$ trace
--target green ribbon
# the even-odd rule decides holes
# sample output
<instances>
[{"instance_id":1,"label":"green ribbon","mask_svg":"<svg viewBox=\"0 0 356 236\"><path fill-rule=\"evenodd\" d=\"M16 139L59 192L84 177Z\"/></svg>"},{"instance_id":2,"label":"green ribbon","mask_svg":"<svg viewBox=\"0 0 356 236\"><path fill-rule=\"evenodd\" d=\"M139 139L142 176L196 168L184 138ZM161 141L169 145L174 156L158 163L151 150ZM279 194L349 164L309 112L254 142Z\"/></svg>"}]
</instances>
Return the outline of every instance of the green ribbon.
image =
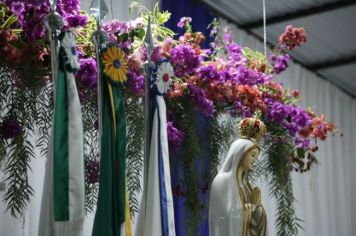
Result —
<instances>
[{"instance_id":1,"label":"green ribbon","mask_svg":"<svg viewBox=\"0 0 356 236\"><path fill-rule=\"evenodd\" d=\"M124 110L122 91L119 85L110 83L107 77L103 77L102 96L102 129L101 148L100 171L99 194L98 196L97 207L92 235L95 236L116 236L120 235L120 227L125 222L126 192L126 174L125 170L126 164L126 124Z\"/></svg>"},{"instance_id":2,"label":"green ribbon","mask_svg":"<svg viewBox=\"0 0 356 236\"><path fill-rule=\"evenodd\" d=\"M57 78L55 92L56 90L55 99L54 122L53 155L53 199L54 217L55 221L69 221L69 182L68 178L69 174L69 162L68 157L69 153L68 132L68 107L67 88L65 71L63 69L63 62L60 58L60 65Z\"/></svg>"}]
</instances>

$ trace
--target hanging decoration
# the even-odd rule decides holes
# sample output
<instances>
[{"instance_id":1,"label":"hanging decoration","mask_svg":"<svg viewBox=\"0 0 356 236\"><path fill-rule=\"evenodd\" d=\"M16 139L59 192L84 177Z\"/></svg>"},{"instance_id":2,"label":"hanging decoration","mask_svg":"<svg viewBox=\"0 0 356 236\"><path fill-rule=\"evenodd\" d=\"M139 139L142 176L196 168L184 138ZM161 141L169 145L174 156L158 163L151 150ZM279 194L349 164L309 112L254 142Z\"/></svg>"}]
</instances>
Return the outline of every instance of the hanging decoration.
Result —
<instances>
[{"instance_id":1,"label":"hanging decoration","mask_svg":"<svg viewBox=\"0 0 356 236\"><path fill-rule=\"evenodd\" d=\"M235 123L242 118L251 117L257 112L269 131L264 137L261 147L267 157L255 167L256 175L268 177L271 195L277 199L277 235L297 235L299 222L294 213L293 204L294 199L290 175L292 171L305 172L310 170L317 161L315 154L318 148L317 143L336 131L336 126L323 115L298 106L302 92L285 88L274 77L287 69L290 50L295 50L308 40L303 29L289 26L281 36L273 53L267 57L262 53L241 46L233 41L231 31L220 29L217 19L210 24L211 36L215 39L209 48L201 48L200 43L207 37L199 32L193 32L190 23L193 19L185 16L177 25L185 29L185 33L174 40L174 32L163 26L170 16L170 12L160 12L157 4L152 13L135 1L130 11L139 10L140 18L127 22L114 20L102 24L102 30L109 34L109 42L119 45L101 66L107 62L109 66L103 81L103 105L110 116L102 117L112 122L109 131L118 135L123 131L124 117L111 111L111 104L115 103L120 111L125 110L127 129L127 181L130 211L134 215L138 210L137 192L140 188L140 174L143 169L143 108L141 100L144 94L144 63L150 59L154 64L163 60L169 62L173 68L172 84L166 96L168 127L168 140L171 164L181 161L180 178L185 184L183 188L173 190L173 196L181 197L190 214L186 216L185 229L189 235L197 235L202 209L208 207L200 204L199 193L208 192L221 159L230 143L234 128L231 123L221 121L220 117L228 115ZM0 54L5 60L0 61L0 122L1 126L0 149L0 161L7 177L8 190L3 198L14 217L21 215L34 193L28 181L29 162L34 156L34 147L39 148L44 155L47 151L53 106L49 60L50 50L41 19L49 13L49 4L26 3L26 8L22 7L24 1L13 1L1 0L0 33ZM77 28L77 49L80 69L75 75L83 116L84 138L86 210L92 210L95 205L99 179L109 178L104 170L110 165L105 162L99 177L99 165L98 131L97 74L94 49L90 37L97 28L95 17L79 11L79 1L60 0L57 4L59 14L63 16L66 28ZM151 20L153 49L142 46L149 17ZM196 173L195 168L199 156L209 164L204 173ZM203 117L209 125L203 129L197 117ZM202 137L196 132L199 127L207 133ZM200 183L198 174L204 176L206 183ZM128 218L120 213L120 224ZM121 197L120 206L123 210L126 203ZM126 184L122 175L117 181ZM30 141L30 137L37 137L34 144ZM125 168L120 155L120 168ZM24 17L31 11L33 18ZM123 142L119 153L124 152ZM112 139L119 142L124 139ZM208 149L201 148L201 143Z\"/></svg>"},{"instance_id":2,"label":"hanging decoration","mask_svg":"<svg viewBox=\"0 0 356 236\"><path fill-rule=\"evenodd\" d=\"M102 134L100 142L101 143L99 192L92 236L101 235L118 235L123 236L125 235L132 236L131 221L131 217L128 202L126 174L126 126L123 97L121 87L118 81L125 81L126 75L122 73L122 67L118 66L119 60L124 63L125 58L121 57L121 50L116 46L109 46L100 54L103 65L103 76L99 79L99 83L102 83L102 105L101 103L102 111Z\"/></svg>"},{"instance_id":3,"label":"hanging decoration","mask_svg":"<svg viewBox=\"0 0 356 236\"><path fill-rule=\"evenodd\" d=\"M59 63L59 68L57 74L55 90L55 103L53 125L53 129L49 143L44 187L40 220L39 235L83 235L84 219L85 214L84 203L84 166L83 143L83 131L82 118L78 93L73 72L79 70L79 65L75 48L75 36L73 32L68 31L63 33L61 43Z\"/></svg>"},{"instance_id":4,"label":"hanging decoration","mask_svg":"<svg viewBox=\"0 0 356 236\"><path fill-rule=\"evenodd\" d=\"M160 61L155 65L151 74L150 83L150 103L150 118L151 126L150 138L151 143L147 163L145 178L147 178L143 187L143 194L138 218L137 227L135 234L138 236L143 235L155 235L176 236L172 193L171 182L168 143L167 128L166 105L163 96L167 93L173 74L173 69L169 62L165 61Z\"/></svg>"}]
</instances>

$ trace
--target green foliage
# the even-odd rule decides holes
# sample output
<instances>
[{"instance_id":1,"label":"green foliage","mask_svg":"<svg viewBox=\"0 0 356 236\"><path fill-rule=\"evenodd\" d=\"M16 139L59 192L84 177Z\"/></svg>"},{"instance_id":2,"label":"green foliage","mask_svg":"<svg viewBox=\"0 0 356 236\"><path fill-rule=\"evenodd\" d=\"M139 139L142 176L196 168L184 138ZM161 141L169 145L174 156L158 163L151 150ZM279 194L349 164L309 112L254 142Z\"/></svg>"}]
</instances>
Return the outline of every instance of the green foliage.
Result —
<instances>
[{"instance_id":1,"label":"green foliage","mask_svg":"<svg viewBox=\"0 0 356 236\"><path fill-rule=\"evenodd\" d=\"M25 64L20 68L16 74L10 72L6 65L0 64L0 124L7 115L13 115L18 121L22 129L22 133L20 137L13 139L9 142L0 137L0 167L4 165L6 177L5 181L9 187L3 199L7 205L7 208L14 217L20 217L23 211L26 207L31 199L33 191L28 182L28 173L30 160L35 157L34 150L37 148L40 152L41 156L46 156L53 116L53 83L48 80L48 73L45 69L33 68ZM85 91L85 102L82 107L83 114L84 136L84 155L86 164L98 157L98 146L97 131L94 124L97 119L98 115L96 103L96 93L92 91ZM90 184L86 179L85 188L86 197L85 202L85 207L87 212L93 211L96 201L98 188L98 184ZM34 143L28 141L32 136Z\"/></svg>"},{"instance_id":2,"label":"green foliage","mask_svg":"<svg viewBox=\"0 0 356 236\"><path fill-rule=\"evenodd\" d=\"M253 65L258 67L258 65L260 66L265 65L262 67L266 67L262 70L267 73L271 73L273 72L273 68L272 66L268 64L268 61L265 55L262 53L258 51L251 50L250 48L245 47L244 49L243 47L243 52L244 56L248 59L249 64Z\"/></svg>"},{"instance_id":3,"label":"green foliage","mask_svg":"<svg viewBox=\"0 0 356 236\"><path fill-rule=\"evenodd\" d=\"M2 111L1 114L1 122L7 116L15 117L21 126L21 134L17 137L10 140L1 140L2 158L5 164L4 170L6 178L5 181L8 185L8 189L3 198L7 205L7 210L15 217L20 217L27 206L33 194L33 190L28 181L28 172L30 169L29 164L31 159L35 157L35 146L29 138L34 137L36 126L40 117L39 110L36 101L40 92L38 83L35 83L36 77L25 77L27 81L21 80L23 77L17 76L10 72L6 66L1 66L1 73L2 80L1 102ZM30 84L32 86L24 86ZM38 73L42 76L44 74Z\"/></svg>"},{"instance_id":4,"label":"green foliage","mask_svg":"<svg viewBox=\"0 0 356 236\"><path fill-rule=\"evenodd\" d=\"M84 153L85 175L85 208L86 212L93 212L96 205L99 183L91 183L88 178L87 172L89 171L88 166L92 161L98 160L99 152L99 146L98 131L95 126L98 118L97 101L97 94L92 90L85 90L84 95L86 99L81 108L82 110L82 114L84 134Z\"/></svg>"},{"instance_id":5,"label":"green foliage","mask_svg":"<svg viewBox=\"0 0 356 236\"><path fill-rule=\"evenodd\" d=\"M88 15L88 21L85 27L81 27L78 29L77 30L76 41L78 45L81 45L81 48L85 54L85 55L90 56L94 56L95 49L91 39L91 37L96 29L97 29L97 23L95 18L94 15L90 15L89 17ZM81 14L84 14L86 12L81 12Z\"/></svg>"},{"instance_id":6,"label":"green foliage","mask_svg":"<svg viewBox=\"0 0 356 236\"><path fill-rule=\"evenodd\" d=\"M187 220L186 225L187 235L193 235L197 233L199 228L200 212L200 207L198 177L196 173L196 160L200 152L200 141L198 136L196 132L196 124L197 113L190 101L185 100L183 104L184 109L180 115L180 125L184 131L186 136L183 142L182 147L181 156L179 157L183 171L183 183L187 186L186 192L186 196L185 207L188 213L186 218Z\"/></svg>"},{"instance_id":7,"label":"green foliage","mask_svg":"<svg viewBox=\"0 0 356 236\"><path fill-rule=\"evenodd\" d=\"M197 123L197 112L191 101L187 98L183 98L178 102L172 102L171 100L167 100L167 104L168 110L175 111L177 124L180 129L184 131L185 135L181 148L182 149L178 151L170 158L171 166L180 165L180 173L178 173L181 185L185 187L184 191L186 192L185 198L186 220L185 225L186 235L194 235L198 232L200 216L201 206L199 198L199 194L198 175L196 171L196 162L201 150L200 149L200 140L196 131ZM171 174L175 174L173 169L171 167Z\"/></svg>"},{"instance_id":8,"label":"green foliage","mask_svg":"<svg viewBox=\"0 0 356 236\"><path fill-rule=\"evenodd\" d=\"M1 130L1 123L5 116L4 112L8 110L8 102L10 91L10 85L9 77L11 76L7 70L3 66L2 68L0 63L0 113L0 132ZM6 156L6 145L5 141L1 136L1 132L0 135L0 170L1 168Z\"/></svg>"},{"instance_id":9,"label":"green foliage","mask_svg":"<svg viewBox=\"0 0 356 236\"><path fill-rule=\"evenodd\" d=\"M8 29L14 24L18 21L18 17L14 14L11 13L10 10L6 7L4 3L0 3L0 29ZM16 33L18 33L22 31L22 30L17 29L15 32Z\"/></svg>"},{"instance_id":10,"label":"green foliage","mask_svg":"<svg viewBox=\"0 0 356 236\"><path fill-rule=\"evenodd\" d=\"M243 49L243 53L246 57L247 58L252 61L260 61L264 63L268 62L267 61L266 56L262 53L258 51L251 50L251 49L246 47L244 48Z\"/></svg>"},{"instance_id":11,"label":"green foliage","mask_svg":"<svg viewBox=\"0 0 356 236\"><path fill-rule=\"evenodd\" d=\"M159 3L156 3L152 12L149 10L142 4L137 1L133 1L129 9L130 12L137 10L139 14L143 19L143 28L147 28L148 18L152 19L151 20L151 23L152 33L154 41L162 41L166 39L167 38L172 37L176 34L173 31L163 25L169 20L171 13L167 11L165 11L161 12L159 8ZM143 37L139 43L138 41L139 45L142 45L144 39Z\"/></svg>"},{"instance_id":12,"label":"green foliage","mask_svg":"<svg viewBox=\"0 0 356 236\"><path fill-rule=\"evenodd\" d=\"M36 147L39 148L41 156L46 156L47 152L50 130L52 124L53 112L53 92L52 94L53 87L53 83L49 83L41 89L36 100L37 104L37 108L38 114L36 121L37 130L36 141Z\"/></svg>"},{"instance_id":13,"label":"green foliage","mask_svg":"<svg viewBox=\"0 0 356 236\"><path fill-rule=\"evenodd\" d=\"M132 98L125 98L125 109L127 129L127 183L129 202L130 210L132 218L139 210L139 202L136 196L139 191L141 191L141 185L140 180L143 169L143 138L144 124L143 109L143 105L140 99Z\"/></svg>"},{"instance_id":14,"label":"green foliage","mask_svg":"<svg viewBox=\"0 0 356 236\"><path fill-rule=\"evenodd\" d=\"M209 207L200 202L199 195L205 186L199 186L199 179L203 180L204 184L209 188L215 176L222 157L227 150L229 146L233 132L233 121L220 121L220 117L207 117L202 114L198 113L191 101L187 98L183 98L178 101L167 100L167 106L169 110L174 111L176 116L175 123L180 130L184 131L185 135L181 148L177 152L170 156L171 166L179 166L180 173L175 173L175 168L171 168L171 174L179 177L180 186L185 193L185 212L186 216L185 231L187 235L197 235L202 218L208 217L203 214L204 207Z\"/></svg>"},{"instance_id":15,"label":"green foliage","mask_svg":"<svg viewBox=\"0 0 356 236\"><path fill-rule=\"evenodd\" d=\"M206 172L204 177L208 182L209 186L210 186L218 171L217 167L218 167L221 162L221 157L225 157L228 150L231 139L234 133L234 121L231 119L223 121L219 121L223 117L219 116L217 117L213 117L210 119L209 126L207 130L208 132L206 137L209 142L207 146L208 155L207 156L208 168Z\"/></svg>"},{"instance_id":16,"label":"green foliage","mask_svg":"<svg viewBox=\"0 0 356 236\"><path fill-rule=\"evenodd\" d=\"M254 178L263 177L267 180L269 187L269 192L270 196L276 199L277 210L276 217L276 224L277 236L291 235L290 236L298 235L298 231L302 228L300 219L296 216L294 208L294 198L292 185L292 181L290 175L290 171L292 167L291 161L294 151L294 141L286 130L265 120L264 120L270 135L268 137L263 145L264 153L263 159L256 164L254 170ZM281 143L276 144L277 140Z\"/></svg>"},{"instance_id":17,"label":"green foliage","mask_svg":"<svg viewBox=\"0 0 356 236\"><path fill-rule=\"evenodd\" d=\"M22 134L22 135L12 140L11 144L7 147L9 148L8 157L6 163L5 173L7 177L5 181L8 185L8 189L3 198L7 205L7 211L10 211L11 215L15 217L20 217L30 201L30 199L33 195L34 192L28 181L28 170L30 169L29 164L31 158L35 158L34 149L33 145L29 141L25 139L26 134Z\"/></svg>"}]
</instances>

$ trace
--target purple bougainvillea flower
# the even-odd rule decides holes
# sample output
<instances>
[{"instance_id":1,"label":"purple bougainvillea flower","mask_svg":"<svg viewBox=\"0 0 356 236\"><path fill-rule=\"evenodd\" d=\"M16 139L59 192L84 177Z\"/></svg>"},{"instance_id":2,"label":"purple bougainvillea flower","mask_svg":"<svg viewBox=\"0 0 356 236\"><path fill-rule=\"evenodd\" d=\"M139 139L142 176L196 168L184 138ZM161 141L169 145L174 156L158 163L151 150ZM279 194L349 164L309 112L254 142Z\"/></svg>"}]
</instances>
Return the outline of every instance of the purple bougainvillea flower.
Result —
<instances>
[{"instance_id":1,"label":"purple bougainvillea flower","mask_svg":"<svg viewBox=\"0 0 356 236\"><path fill-rule=\"evenodd\" d=\"M194 73L201 63L201 59L194 49L193 49L191 45L187 45L183 44L182 45L178 45L170 50L171 60L172 64L173 63L175 74L178 77L188 76Z\"/></svg>"},{"instance_id":2,"label":"purple bougainvillea flower","mask_svg":"<svg viewBox=\"0 0 356 236\"><path fill-rule=\"evenodd\" d=\"M76 74L76 78L87 88L92 88L96 87L97 79L97 74L96 61L92 58L84 58L79 60L80 64L80 69Z\"/></svg>"},{"instance_id":3,"label":"purple bougainvillea flower","mask_svg":"<svg viewBox=\"0 0 356 236\"><path fill-rule=\"evenodd\" d=\"M190 17L182 17L178 23L177 25L179 28L183 28L184 27L186 22L190 23L192 22L192 18Z\"/></svg>"},{"instance_id":4,"label":"purple bougainvillea flower","mask_svg":"<svg viewBox=\"0 0 356 236\"><path fill-rule=\"evenodd\" d=\"M22 131L21 127L16 118L12 117L13 116L9 116L5 118L1 126L1 130L3 137L3 138L8 139L15 138L20 135L21 131Z\"/></svg>"},{"instance_id":5,"label":"purple bougainvillea flower","mask_svg":"<svg viewBox=\"0 0 356 236\"><path fill-rule=\"evenodd\" d=\"M86 175L87 179L90 184L94 184L99 182L99 161L97 160L92 160L87 164L86 169Z\"/></svg>"},{"instance_id":6,"label":"purple bougainvillea flower","mask_svg":"<svg viewBox=\"0 0 356 236\"><path fill-rule=\"evenodd\" d=\"M169 121L168 123L167 121L167 132L169 144L169 149L170 153L173 153L179 149L184 139L185 135L185 133L174 126L173 124L174 123Z\"/></svg>"}]
</instances>

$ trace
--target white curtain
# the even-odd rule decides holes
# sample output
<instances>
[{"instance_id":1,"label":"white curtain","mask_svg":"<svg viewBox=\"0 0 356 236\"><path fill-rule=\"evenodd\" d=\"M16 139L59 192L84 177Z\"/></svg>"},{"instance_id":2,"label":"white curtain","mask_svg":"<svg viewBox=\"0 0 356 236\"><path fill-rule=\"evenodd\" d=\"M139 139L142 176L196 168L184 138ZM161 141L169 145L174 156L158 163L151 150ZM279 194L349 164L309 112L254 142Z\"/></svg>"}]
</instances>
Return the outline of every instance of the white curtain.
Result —
<instances>
[{"instance_id":1,"label":"white curtain","mask_svg":"<svg viewBox=\"0 0 356 236\"><path fill-rule=\"evenodd\" d=\"M311 235L334 236L338 235L343 236L350 236L355 235L356 229L356 224L354 223L356 219L356 204L354 201L356 198L356 173L353 168L356 167L356 157L353 150L356 139L356 124L354 120L356 117L356 100L346 94L334 85L302 67L298 64L291 62L289 67L286 72L279 76L278 80L287 87L300 90L302 95L301 105L306 108L310 107L317 112L326 114L328 118L336 123L343 137L338 134L324 142L318 143L320 151L317 152L317 157L320 163L309 172L304 174L293 174L292 177L296 202L295 206L298 216L304 221L303 226L305 231L300 231L299 235L311 236ZM258 50L263 51L263 43L234 26L229 24L226 21L220 20L222 28L227 26L233 31L235 41L239 42L243 47L248 47ZM275 235L274 219L275 211L275 205L274 200L268 197L268 189L265 183L261 183L263 187L263 200L268 216L269 235Z\"/></svg>"},{"instance_id":2,"label":"white curtain","mask_svg":"<svg viewBox=\"0 0 356 236\"><path fill-rule=\"evenodd\" d=\"M294 191L297 201L295 205L298 216L304 220L304 231L300 231L299 235L309 236L313 235L332 236L350 236L355 235L356 229L356 204L352 201L356 199L356 171L352 171L356 164L356 158L353 153L356 137L356 124L353 120L356 116L356 101L335 86L319 77L295 63L291 63L287 72L280 76L279 80L289 87L301 90L303 98L301 105L305 107L309 106L319 112L324 112L331 120L335 121L343 135L341 139L339 135L330 138L325 142L319 144L320 151L316 154L321 164L311 171L303 175L293 174ZM0 201L0 236L37 236L40 205L44 175L45 158L39 157L31 161L32 171L29 176L31 184L34 188L35 194L23 218L19 220L13 219L9 213L4 213L5 209L4 203ZM268 188L261 182L264 205L268 214L269 235L275 235L274 221L275 207L273 200L268 197ZM230 25L235 35L235 40L244 46L263 51L263 45L257 40L234 26ZM129 15L127 10L130 0L112 0L113 17L122 20L132 19L134 16ZM85 227L85 235L91 235L93 215L87 215ZM82 0L82 6L85 11L89 9L90 0ZM155 1L151 0L141 1L151 10ZM112 18L110 0L107 0L109 11L108 20ZM0 181L5 177L0 171ZM221 21L222 26L228 25L225 21ZM4 192L0 192L1 198Z\"/></svg>"}]
</instances>

